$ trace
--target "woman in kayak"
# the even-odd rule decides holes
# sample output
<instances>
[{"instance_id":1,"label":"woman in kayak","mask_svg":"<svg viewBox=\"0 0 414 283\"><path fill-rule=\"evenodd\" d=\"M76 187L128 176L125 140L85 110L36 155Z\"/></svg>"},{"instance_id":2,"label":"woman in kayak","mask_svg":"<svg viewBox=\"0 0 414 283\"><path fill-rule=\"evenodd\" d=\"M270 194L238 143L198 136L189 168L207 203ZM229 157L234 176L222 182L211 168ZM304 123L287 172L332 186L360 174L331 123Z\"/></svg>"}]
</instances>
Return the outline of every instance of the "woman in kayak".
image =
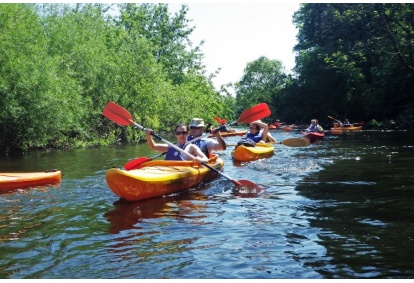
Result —
<instances>
[{"instance_id":1,"label":"woman in kayak","mask_svg":"<svg viewBox=\"0 0 414 283\"><path fill-rule=\"evenodd\" d=\"M262 122L263 121L259 120L253 122L249 124L250 131L246 134L245 138L252 139L255 143L271 141L269 142L275 142L275 139L271 136L269 132L268 133L269 128L267 124Z\"/></svg>"},{"instance_id":2,"label":"woman in kayak","mask_svg":"<svg viewBox=\"0 0 414 283\"><path fill-rule=\"evenodd\" d=\"M208 162L208 158L206 156L201 150L200 148L193 144L187 142L187 138L189 134L188 130L187 125L183 124L178 124L175 129L175 135L177 139L176 146L187 152L193 156L200 161ZM151 129L145 129L146 135L147 143L150 149L160 152L167 152L165 160L175 160L179 161L186 160L191 160L192 158L185 154L168 145L169 144L154 143L151 134L154 131Z\"/></svg>"}]
</instances>

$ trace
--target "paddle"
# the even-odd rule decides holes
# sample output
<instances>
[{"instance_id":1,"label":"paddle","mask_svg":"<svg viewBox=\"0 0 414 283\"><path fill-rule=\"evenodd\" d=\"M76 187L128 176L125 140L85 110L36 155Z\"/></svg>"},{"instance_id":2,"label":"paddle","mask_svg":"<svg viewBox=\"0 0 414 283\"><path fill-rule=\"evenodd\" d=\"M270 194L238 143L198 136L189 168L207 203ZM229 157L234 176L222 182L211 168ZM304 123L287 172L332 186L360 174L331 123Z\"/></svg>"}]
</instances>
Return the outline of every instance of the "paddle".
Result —
<instances>
[{"instance_id":1,"label":"paddle","mask_svg":"<svg viewBox=\"0 0 414 283\"><path fill-rule=\"evenodd\" d=\"M327 117L337 122L341 125L342 125L342 122L330 116Z\"/></svg>"},{"instance_id":2,"label":"paddle","mask_svg":"<svg viewBox=\"0 0 414 283\"><path fill-rule=\"evenodd\" d=\"M145 131L144 127L134 122L131 115L127 110L113 102L109 102L103 111L103 115L114 122L121 126L133 125L141 130ZM253 121L270 115L266 109L267 104L265 108L262 103L249 109L242 113L242 114L238 121ZM233 179L222 172L204 162L205 161L200 161L201 165L202 164L211 170L233 182L237 186L246 187L250 189L260 189L263 187L250 181L246 180L242 180L238 181ZM170 142L164 139L152 132L151 135L161 141L165 143L194 160L197 160L193 155Z\"/></svg>"},{"instance_id":3,"label":"paddle","mask_svg":"<svg viewBox=\"0 0 414 283\"><path fill-rule=\"evenodd\" d=\"M310 144L308 141L308 139L302 138L290 138L280 142L266 142L266 144L280 144L285 145L291 147L302 147L310 145ZM227 146L237 146L234 144L227 144Z\"/></svg>"},{"instance_id":4,"label":"paddle","mask_svg":"<svg viewBox=\"0 0 414 283\"><path fill-rule=\"evenodd\" d=\"M217 116L214 118L217 122L222 123L222 127L227 125L230 126L234 125L238 123L248 123L256 121L266 117L270 115L271 113L270 109L266 103L261 103L248 109L243 112L237 121L232 122L229 124L224 124L227 122L224 118L222 119L218 118Z\"/></svg>"},{"instance_id":5,"label":"paddle","mask_svg":"<svg viewBox=\"0 0 414 283\"><path fill-rule=\"evenodd\" d=\"M130 171L128 170L139 169L143 163L150 161L163 155L167 153L165 152L162 153L150 158L144 157L140 157L132 160L128 162L124 165L125 170ZM200 139L205 138L209 136L209 134L205 134L205 135L200 136L191 140L190 142L193 142Z\"/></svg>"}]
</instances>

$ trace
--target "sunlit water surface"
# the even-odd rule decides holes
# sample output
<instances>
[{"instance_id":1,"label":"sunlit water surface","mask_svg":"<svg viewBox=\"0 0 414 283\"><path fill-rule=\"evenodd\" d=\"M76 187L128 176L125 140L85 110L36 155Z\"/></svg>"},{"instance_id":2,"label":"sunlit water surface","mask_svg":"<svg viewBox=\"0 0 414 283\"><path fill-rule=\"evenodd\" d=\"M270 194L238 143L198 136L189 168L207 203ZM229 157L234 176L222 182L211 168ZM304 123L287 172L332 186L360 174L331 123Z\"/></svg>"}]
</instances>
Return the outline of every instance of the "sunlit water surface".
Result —
<instances>
[{"instance_id":1,"label":"sunlit water surface","mask_svg":"<svg viewBox=\"0 0 414 283\"><path fill-rule=\"evenodd\" d=\"M339 136L327 135L324 141L305 147L295 148L277 144L274 157L245 164L234 163L231 158L232 146L219 154L225 161L224 173L237 180L245 179L267 186L263 192L246 194L235 191L234 184L223 177L178 194L137 202L123 202L109 190L105 180L106 171L113 166L120 167L133 157L157 155L144 144L111 148L40 152L0 159L0 172L14 172L39 171L56 168L62 171L62 183L58 186L20 190L0 195L0 278L245 278L414 278L414 185L414 134L409 132L365 132ZM300 137L299 133L273 132L278 141L293 137ZM240 137L227 137L226 143L236 144Z\"/></svg>"}]
</instances>

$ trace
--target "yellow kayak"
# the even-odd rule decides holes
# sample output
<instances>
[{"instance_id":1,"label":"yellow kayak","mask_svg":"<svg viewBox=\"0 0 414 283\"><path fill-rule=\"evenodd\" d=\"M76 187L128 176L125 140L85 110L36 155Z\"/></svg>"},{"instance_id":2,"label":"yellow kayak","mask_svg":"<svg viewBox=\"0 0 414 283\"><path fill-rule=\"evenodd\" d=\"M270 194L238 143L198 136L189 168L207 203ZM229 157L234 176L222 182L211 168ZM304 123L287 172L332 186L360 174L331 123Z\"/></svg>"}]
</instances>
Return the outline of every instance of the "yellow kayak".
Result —
<instances>
[{"instance_id":1,"label":"yellow kayak","mask_svg":"<svg viewBox=\"0 0 414 283\"><path fill-rule=\"evenodd\" d=\"M51 184L55 184L61 182L61 171L55 170L51 170L43 172L11 173L0 173L0 190L15 189L31 187L47 185Z\"/></svg>"},{"instance_id":2,"label":"yellow kayak","mask_svg":"<svg viewBox=\"0 0 414 283\"><path fill-rule=\"evenodd\" d=\"M117 196L128 201L134 201L157 197L185 190L198 185L203 182L209 181L218 177L217 173L204 166L193 161L180 161L154 160L143 163L141 168L127 171L122 169L113 168L108 171L106 175L106 180L109 187ZM207 164L220 171L224 165L224 161L216 155L209 159Z\"/></svg>"},{"instance_id":3,"label":"yellow kayak","mask_svg":"<svg viewBox=\"0 0 414 283\"><path fill-rule=\"evenodd\" d=\"M242 145L237 146L231 153L232 157L234 160L243 162L252 161L273 156L274 152L274 148L271 144L265 143L256 143L256 146L252 147L249 147Z\"/></svg>"}]
</instances>

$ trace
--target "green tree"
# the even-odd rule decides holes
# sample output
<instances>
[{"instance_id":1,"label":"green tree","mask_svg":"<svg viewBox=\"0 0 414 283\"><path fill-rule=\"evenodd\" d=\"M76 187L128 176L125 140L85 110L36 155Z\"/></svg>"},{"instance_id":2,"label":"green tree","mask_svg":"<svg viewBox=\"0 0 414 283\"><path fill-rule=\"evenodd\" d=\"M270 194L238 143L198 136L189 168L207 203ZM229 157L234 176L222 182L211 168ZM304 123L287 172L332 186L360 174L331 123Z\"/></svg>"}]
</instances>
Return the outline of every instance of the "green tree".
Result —
<instances>
[{"instance_id":1,"label":"green tree","mask_svg":"<svg viewBox=\"0 0 414 283\"><path fill-rule=\"evenodd\" d=\"M48 55L47 47L49 43L43 27L40 22L33 5L13 4L1 4L0 9L0 106L2 110L0 114L0 147L6 152L13 149L27 149L33 147L40 147L54 142L62 136L64 131L68 130L73 124L77 122L77 118L73 110L76 106L71 102L78 103L78 97L70 95L71 91L77 87L65 78L58 76L57 63L56 58Z\"/></svg>"},{"instance_id":2,"label":"green tree","mask_svg":"<svg viewBox=\"0 0 414 283\"><path fill-rule=\"evenodd\" d=\"M180 84L186 81L186 73L195 71L202 72L204 69L201 60L203 56L200 50L200 46L192 47L193 43L189 40L189 36L195 28L187 26L189 21L186 17L188 10L187 5L182 5L181 9L172 17L168 10L168 4L121 4L120 9L121 15L119 25L123 27L128 31L137 36L144 37L151 42L153 49L153 54L157 61L162 65L167 77L171 80L173 84Z\"/></svg>"},{"instance_id":3,"label":"green tree","mask_svg":"<svg viewBox=\"0 0 414 283\"><path fill-rule=\"evenodd\" d=\"M238 115L244 110L253 106L259 103L267 103L272 111L277 111L280 107L281 91L286 85L287 76L283 71L283 64L278 60L271 60L264 56L262 56L256 60L249 62L244 70L244 73L240 81L236 83L236 102L239 108L237 109ZM273 119L278 116L272 112L272 116L268 119Z\"/></svg>"},{"instance_id":4,"label":"green tree","mask_svg":"<svg viewBox=\"0 0 414 283\"><path fill-rule=\"evenodd\" d=\"M392 4L386 3L364 4L303 4L298 12L294 16L294 22L299 30L298 37L298 44L294 47L298 54L296 70L298 74L298 85L303 93L310 93L314 100L325 103L325 111L337 112L368 119L375 117L381 119L388 117L395 117L401 110L413 107L413 53L412 44L413 24L411 17L414 5L410 4ZM321 87L326 85L331 87L327 90ZM314 66L306 65L313 60Z\"/></svg>"}]
</instances>

